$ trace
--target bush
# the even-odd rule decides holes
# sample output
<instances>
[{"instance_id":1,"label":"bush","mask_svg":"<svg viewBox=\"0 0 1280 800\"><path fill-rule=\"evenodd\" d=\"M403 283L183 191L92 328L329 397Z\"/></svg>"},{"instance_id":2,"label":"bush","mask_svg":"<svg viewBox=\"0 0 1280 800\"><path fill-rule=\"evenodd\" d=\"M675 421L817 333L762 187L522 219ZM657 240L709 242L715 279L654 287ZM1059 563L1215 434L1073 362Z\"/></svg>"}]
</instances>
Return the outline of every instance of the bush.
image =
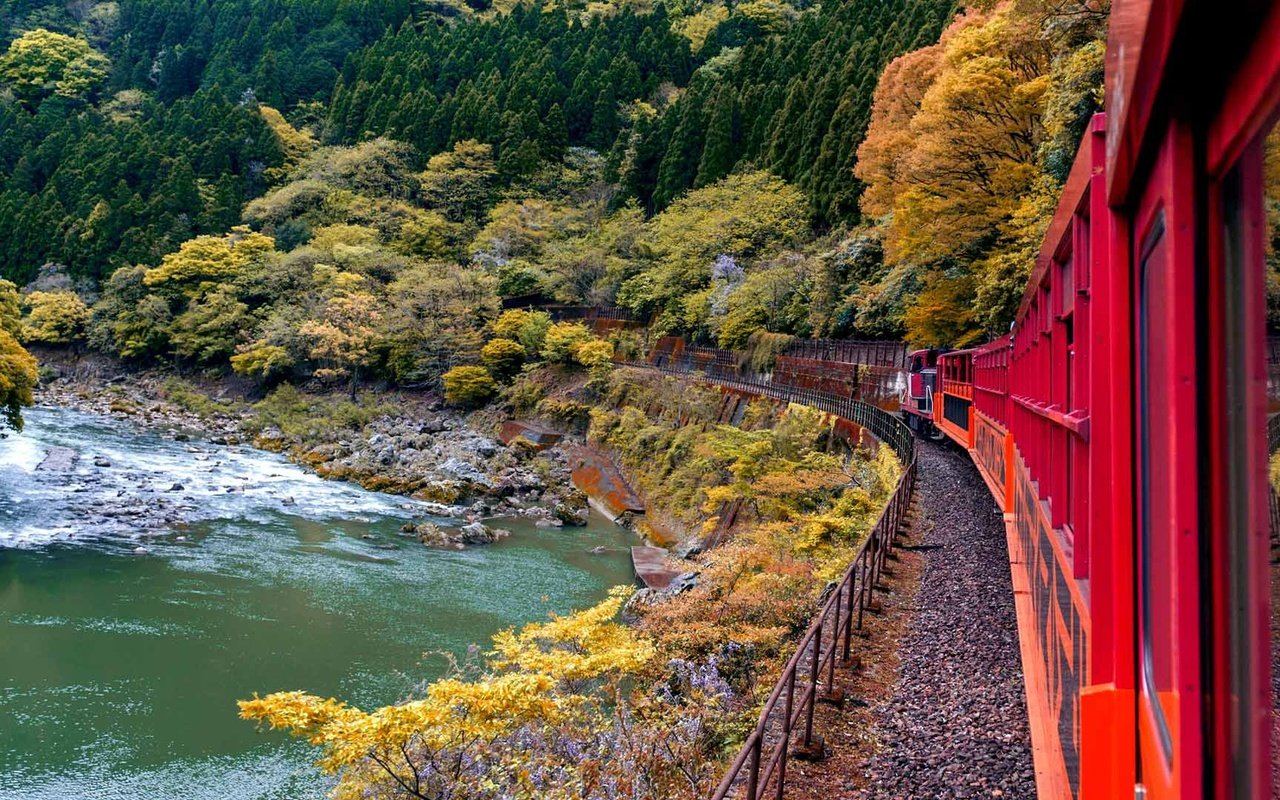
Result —
<instances>
[{"instance_id":1,"label":"bush","mask_svg":"<svg viewBox=\"0 0 1280 800\"><path fill-rule=\"evenodd\" d=\"M561 322L553 325L546 331L544 343L541 350L542 356L551 363L565 363L575 356L579 347L593 338L590 329L580 323L572 322Z\"/></svg>"},{"instance_id":2,"label":"bush","mask_svg":"<svg viewBox=\"0 0 1280 800\"><path fill-rule=\"evenodd\" d=\"M501 379L508 378L518 372L525 359L526 353L524 347L514 340L505 338L495 338L486 344L481 351L481 359L493 375Z\"/></svg>"},{"instance_id":3,"label":"bush","mask_svg":"<svg viewBox=\"0 0 1280 800\"><path fill-rule=\"evenodd\" d=\"M606 341L597 339L581 343L578 347L574 357L578 363L590 369L609 365L612 361L614 353L613 345Z\"/></svg>"},{"instance_id":4,"label":"bush","mask_svg":"<svg viewBox=\"0 0 1280 800\"><path fill-rule=\"evenodd\" d=\"M545 337L551 325L551 317L545 312L513 309L503 312L492 324L492 329L496 337L515 340L524 348L527 354L539 354L542 350Z\"/></svg>"},{"instance_id":5,"label":"bush","mask_svg":"<svg viewBox=\"0 0 1280 800\"><path fill-rule=\"evenodd\" d=\"M511 407L512 412L518 416L528 416L536 411L538 405L545 395L544 388L527 376L521 376L503 392L503 401Z\"/></svg>"},{"instance_id":6,"label":"bush","mask_svg":"<svg viewBox=\"0 0 1280 800\"><path fill-rule=\"evenodd\" d=\"M445 392L445 398L448 403L459 406L480 406L497 392L497 385L489 371L483 366L459 366L451 369L442 376Z\"/></svg>"}]
</instances>

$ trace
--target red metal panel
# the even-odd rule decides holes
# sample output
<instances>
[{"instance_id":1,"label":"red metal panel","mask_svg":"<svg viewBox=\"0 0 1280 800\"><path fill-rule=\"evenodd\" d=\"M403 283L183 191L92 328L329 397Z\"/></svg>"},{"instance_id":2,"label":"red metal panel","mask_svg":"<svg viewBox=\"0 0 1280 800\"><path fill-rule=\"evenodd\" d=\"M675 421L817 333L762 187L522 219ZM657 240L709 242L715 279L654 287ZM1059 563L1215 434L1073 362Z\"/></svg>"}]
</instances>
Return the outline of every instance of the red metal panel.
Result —
<instances>
[{"instance_id":1,"label":"red metal panel","mask_svg":"<svg viewBox=\"0 0 1280 800\"><path fill-rule=\"evenodd\" d=\"M1185 288L1195 285L1195 171L1193 145L1189 131L1176 123L1170 127L1136 219L1133 242L1136 389L1133 400L1138 428L1136 462L1139 558L1138 585L1139 707L1138 711L1139 777L1152 800L1190 800L1201 796L1203 731L1201 700L1199 554L1198 426L1188 421L1197 420L1195 296Z\"/></svg>"},{"instance_id":2,"label":"red metal panel","mask_svg":"<svg viewBox=\"0 0 1280 800\"><path fill-rule=\"evenodd\" d=\"M1149 136L1147 128L1155 109L1175 31L1184 11L1183 0L1125 0L1113 4L1110 18L1106 68L1107 164L1108 197L1113 206L1123 205L1138 166L1144 144L1157 140L1159 136Z\"/></svg>"},{"instance_id":3,"label":"red metal panel","mask_svg":"<svg viewBox=\"0 0 1280 800\"><path fill-rule=\"evenodd\" d=\"M1210 184L1207 227L1210 278L1207 282L1208 385L1204 393L1212 425L1204 431L1211 521L1209 531L1212 572L1212 609L1207 623L1213 634L1213 751L1218 768L1212 772L1216 797L1267 797L1271 774L1271 674L1269 615L1270 486L1268 480L1268 358L1270 346L1266 336L1266 245L1270 238L1264 196L1263 130L1253 131L1256 138L1222 179ZM1272 95L1266 108L1224 109L1233 125L1247 118L1268 118L1278 100ZM1280 37L1280 30L1272 29L1271 37ZM1274 52L1262 57L1273 62Z\"/></svg>"},{"instance_id":4,"label":"red metal panel","mask_svg":"<svg viewBox=\"0 0 1280 800\"><path fill-rule=\"evenodd\" d=\"M1280 104L1280 5L1273 4L1253 41L1244 63L1230 82L1219 112L1210 126L1207 147L1207 168L1211 176L1222 177L1251 143L1268 129Z\"/></svg>"}]
</instances>

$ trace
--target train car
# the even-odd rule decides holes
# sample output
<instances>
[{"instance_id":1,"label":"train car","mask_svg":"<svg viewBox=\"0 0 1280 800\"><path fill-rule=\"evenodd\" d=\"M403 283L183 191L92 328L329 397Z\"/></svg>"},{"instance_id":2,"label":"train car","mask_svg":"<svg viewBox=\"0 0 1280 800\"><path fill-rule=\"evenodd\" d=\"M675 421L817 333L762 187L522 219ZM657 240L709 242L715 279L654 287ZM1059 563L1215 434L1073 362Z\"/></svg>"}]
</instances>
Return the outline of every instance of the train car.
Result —
<instances>
[{"instance_id":1,"label":"train car","mask_svg":"<svg viewBox=\"0 0 1280 800\"><path fill-rule=\"evenodd\" d=\"M931 402L920 396L925 372L913 359L909 414L933 425L970 452L1006 521L1040 798L1267 799L1280 789L1273 671L1279 647L1270 621L1280 576L1270 554L1269 428L1275 405L1274 332L1267 328L1268 263L1280 264L1280 134L1273 132L1280 109L1280 2L1116 1L1113 6L1107 56L1106 109L1087 130L1009 334L983 346L939 355Z\"/></svg>"},{"instance_id":2,"label":"train car","mask_svg":"<svg viewBox=\"0 0 1280 800\"><path fill-rule=\"evenodd\" d=\"M907 379L900 406L903 417L909 428L918 433L933 438L940 438L942 434L934 423L934 407L937 389L938 360L942 352L937 349L920 349L907 354Z\"/></svg>"},{"instance_id":3,"label":"train car","mask_svg":"<svg viewBox=\"0 0 1280 800\"><path fill-rule=\"evenodd\" d=\"M972 449L973 429L973 350L957 350L944 353L939 357L938 366L939 378L934 401L935 415L934 423L943 433L966 449Z\"/></svg>"}]
</instances>

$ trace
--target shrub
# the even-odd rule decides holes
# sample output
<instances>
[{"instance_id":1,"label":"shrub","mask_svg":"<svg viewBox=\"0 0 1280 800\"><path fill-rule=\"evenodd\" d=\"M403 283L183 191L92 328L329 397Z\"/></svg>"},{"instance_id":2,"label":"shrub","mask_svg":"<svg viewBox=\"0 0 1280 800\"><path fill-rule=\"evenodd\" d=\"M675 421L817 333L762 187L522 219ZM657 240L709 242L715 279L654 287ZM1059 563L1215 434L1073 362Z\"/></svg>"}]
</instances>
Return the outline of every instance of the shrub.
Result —
<instances>
[{"instance_id":1,"label":"shrub","mask_svg":"<svg viewBox=\"0 0 1280 800\"><path fill-rule=\"evenodd\" d=\"M584 342L578 346L574 356L578 363L589 369L611 365L614 353L613 345L606 341L596 339Z\"/></svg>"},{"instance_id":2,"label":"shrub","mask_svg":"<svg viewBox=\"0 0 1280 800\"><path fill-rule=\"evenodd\" d=\"M579 347L593 338L590 329L580 323L572 322L561 322L553 325L546 331L544 343L541 350L542 357L553 363L565 363L575 356Z\"/></svg>"},{"instance_id":3,"label":"shrub","mask_svg":"<svg viewBox=\"0 0 1280 800\"><path fill-rule=\"evenodd\" d=\"M526 351L517 341L505 338L495 338L487 343L481 350L481 359L493 375L499 378L507 378L518 372L525 359Z\"/></svg>"},{"instance_id":4,"label":"shrub","mask_svg":"<svg viewBox=\"0 0 1280 800\"><path fill-rule=\"evenodd\" d=\"M451 369L442 376L445 392L445 398L448 403L459 406L480 406L497 392L497 385L487 368L480 366L459 366Z\"/></svg>"},{"instance_id":5,"label":"shrub","mask_svg":"<svg viewBox=\"0 0 1280 800\"><path fill-rule=\"evenodd\" d=\"M546 334L551 325L551 317L545 312L514 309L503 312L491 326L496 337L516 340L528 354L537 354L541 352Z\"/></svg>"}]
</instances>

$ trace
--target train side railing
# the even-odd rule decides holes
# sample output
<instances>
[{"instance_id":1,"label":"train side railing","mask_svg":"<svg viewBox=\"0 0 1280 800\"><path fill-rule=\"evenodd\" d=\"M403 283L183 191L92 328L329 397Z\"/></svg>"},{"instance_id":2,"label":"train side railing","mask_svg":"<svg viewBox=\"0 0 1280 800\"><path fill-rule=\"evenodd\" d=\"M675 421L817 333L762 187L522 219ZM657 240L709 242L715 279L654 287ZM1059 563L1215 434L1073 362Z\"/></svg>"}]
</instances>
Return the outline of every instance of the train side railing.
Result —
<instances>
[{"instance_id":1,"label":"train side railing","mask_svg":"<svg viewBox=\"0 0 1280 800\"><path fill-rule=\"evenodd\" d=\"M895 540L910 505L918 469L913 435L901 419L879 408L851 398L828 394L817 390L774 385L768 376L715 374L708 375L696 369L692 360L676 358L659 365L635 362L628 365L683 376L693 376L728 389L812 407L851 421L870 432L882 445L891 447L903 465L902 476L877 520L834 589L829 590L819 612L801 638L761 710L755 726L709 800L784 798L789 758L821 759L826 744L814 728L817 703L843 704L844 697L837 687L836 670L860 667L854 640L866 637L865 615L881 610L876 594L884 576L892 573L886 562L894 557Z\"/></svg>"}]
</instances>

